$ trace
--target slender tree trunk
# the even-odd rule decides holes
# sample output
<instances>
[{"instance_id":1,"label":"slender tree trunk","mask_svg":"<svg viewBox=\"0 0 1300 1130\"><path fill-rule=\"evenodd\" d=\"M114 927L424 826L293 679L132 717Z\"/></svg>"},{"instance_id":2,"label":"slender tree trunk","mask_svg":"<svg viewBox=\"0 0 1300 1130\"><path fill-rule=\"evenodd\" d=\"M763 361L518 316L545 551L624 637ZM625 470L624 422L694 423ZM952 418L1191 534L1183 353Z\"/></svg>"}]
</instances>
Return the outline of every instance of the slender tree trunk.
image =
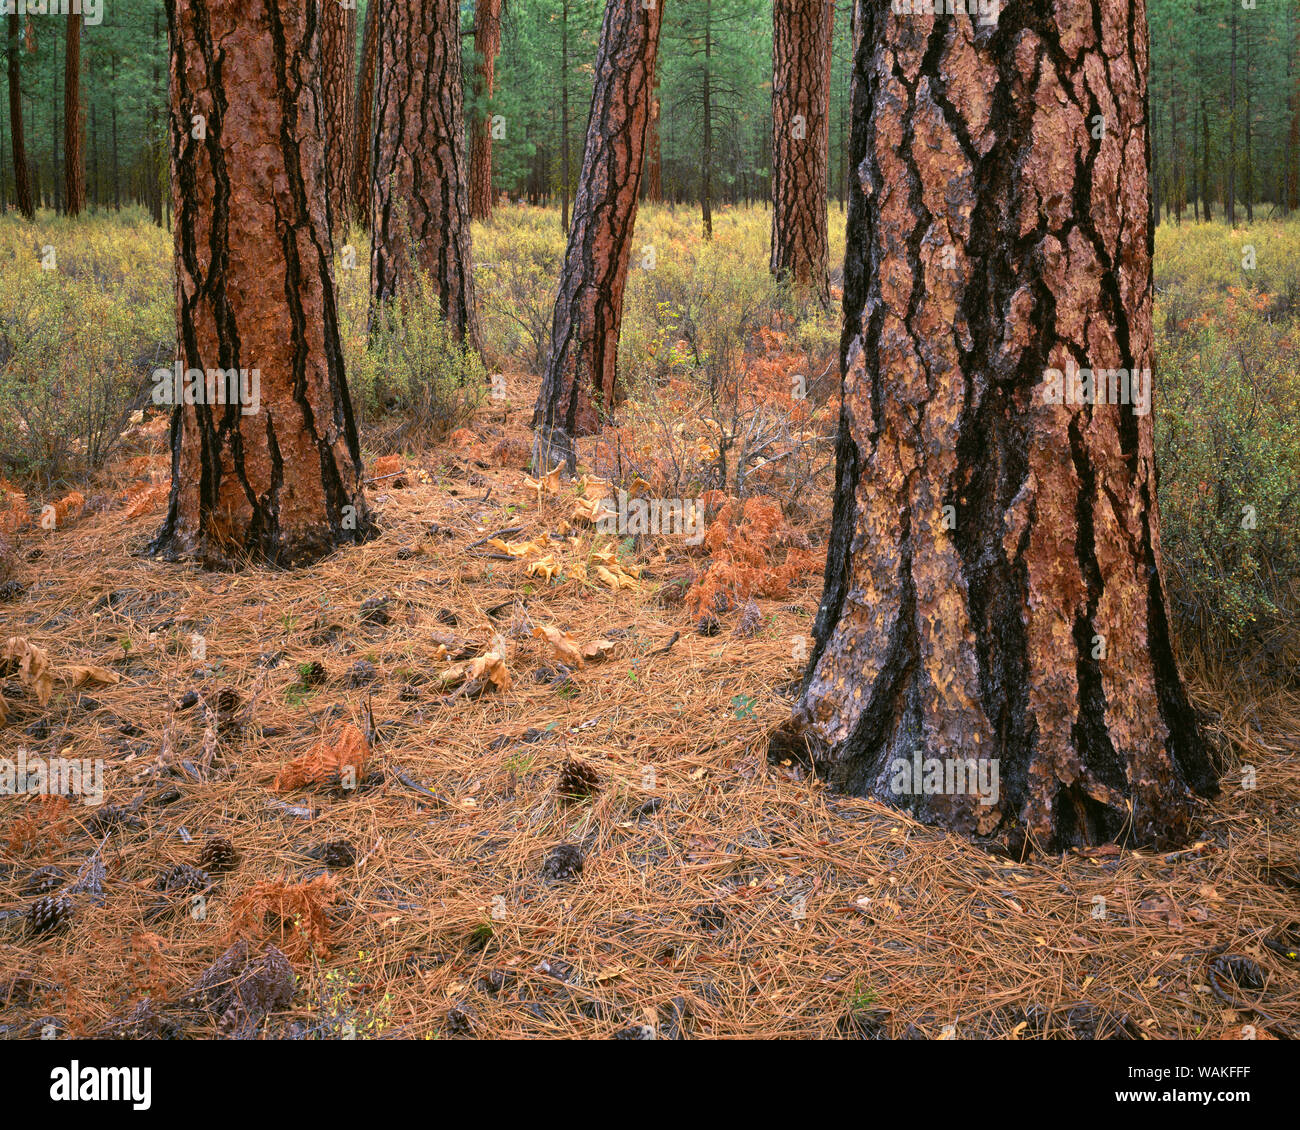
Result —
<instances>
[{"instance_id":1,"label":"slender tree trunk","mask_svg":"<svg viewBox=\"0 0 1300 1130\"><path fill-rule=\"evenodd\" d=\"M493 206L492 173L492 144L490 102L494 92L495 61L500 47L501 23L501 0L476 0L474 45L477 58L475 74L476 93L482 108L481 118L475 124L471 136L470 161L470 210L472 218L483 220L490 218Z\"/></svg>"},{"instance_id":2,"label":"slender tree trunk","mask_svg":"<svg viewBox=\"0 0 1300 1130\"><path fill-rule=\"evenodd\" d=\"M84 210L86 202L84 143L84 115L82 110L80 91L82 14L68 14L66 28L64 102L64 138L67 211L69 216L76 217Z\"/></svg>"},{"instance_id":3,"label":"slender tree trunk","mask_svg":"<svg viewBox=\"0 0 1300 1130\"><path fill-rule=\"evenodd\" d=\"M167 558L192 557L213 568L237 568L247 560L286 567L307 563L367 535L371 527L362 487L359 447L344 375L326 218L325 147L321 109L318 6L290 0L166 0L171 50L170 143L175 226L179 370L202 373L196 404L177 401L171 418L172 486L167 518L150 550ZM176 390L156 373L155 401ZM230 372L246 373L232 397ZM201 116L204 137L194 138L193 116Z\"/></svg>"},{"instance_id":4,"label":"slender tree trunk","mask_svg":"<svg viewBox=\"0 0 1300 1130\"><path fill-rule=\"evenodd\" d=\"M1235 227L1236 207L1236 164L1237 160L1236 139L1236 112L1237 90L1236 82L1237 66L1237 10L1235 3L1230 5L1231 12L1230 27L1231 31L1229 121L1229 150L1226 183L1226 192L1227 218L1229 225Z\"/></svg>"},{"instance_id":5,"label":"slender tree trunk","mask_svg":"<svg viewBox=\"0 0 1300 1130\"><path fill-rule=\"evenodd\" d=\"M569 0L562 0L561 11L561 101L562 173L563 183L561 193L562 213L561 217L562 229L567 237L570 229L569 214L571 183L570 135L569 130L569 100L568 77L569 67L568 34Z\"/></svg>"},{"instance_id":6,"label":"slender tree trunk","mask_svg":"<svg viewBox=\"0 0 1300 1130\"><path fill-rule=\"evenodd\" d=\"M1210 184L1210 136L1207 101L1203 96L1201 103L1202 127L1202 181L1204 212L1205 222L1211 222L1213 218L1212 211L1212 196Z\"/></svg>"},{"instance_id":7,"label":"slender tree trunk","mask_svg":"<svg viewBox=\"0 0 1300 1130\"><path fill-rule=\"evenodd\" d=\"M372 215L372 306L377 309L410 286L415 267L425 270L437 291L441 314L456 337L479 349L471 259L466 157L464 143L458 9L455 0L386 0L380 19Z\"/></svg>"},{"instance_id":8,"label":"slender tree trunk","mask_svg":"<svg viewBox=\"0 0 1300 1130\"><path fill-rule=\"evenodd\" d=\"M1294 8L1288 8L1287 65L1287 84L1289 104L1289 122L1287 138L1287 154L1285 163L1286 211L1292 212L1300 208L1300 67L1296 67L1296 30L1293 25Z\"/></svg>"},{"instance_id":9,"label":"slender tree trunk","mask_svg":"<svg viewBox=\"0 0 1300 1130\"><path fill-rule=\"evenodd\" d=\"M321 73L326 151L327 196L332 240L337 245L345 237L353 209L351 201L352 179L351 158L355 142L353 123L355 88L356 8L344 8L335 0L321 0Z\"/></svg>"},{"instance_id":10,"label":"slender tree trunk","mask_svg":"<svg viewBox=\"0 0 1300 1130\"><path fill-rule=\"evenodd\" d=\"M712 55L711 0L704 0L704 48L701 97L703 118L701 156L701 214L703 239L709 242L712 238L712 184L711 180L712 166L712 115L711 62Z\"/></svg>"},{"instance_id":11,"label":"slender tree trunk","mask_svg":"<svg viewBox=\"0 0 1300 1130\"><path fill-rule=\"evenodd\" d=\"M370 212L373 190L371 179L373 164L374 132L374 107L378 53L379 13L383 0L369 0L364 21L360 66L356 84L356 101L354 115L354 147L351 164L352 174L351 198L356 221L369 231L370 225Z\"/></svg>"},{"instance_id":12,"label":"slender tree trunk","mask_svg":"<svg viewBox=\"0 0 1300 1130\"><path fill-rule=\"evenodd\" d=\"M121 211L121 193L119 153L117 103L115 97L112 102L112 124L111 128L112 146L113 203L116 211ZM117 67L117 60L114 56L112 74L114 91L116 89Z\"/></svg>"},{"instance_id":13,"label":"slender tree trunk","mask_svg":"<svg viewBox=\"0 0 1300 1130\"><path fill-rule=\"evenodd\" d=\"M809 289L822 305L829 304L828 245L827 218L830 62L834 10L832 0L774 0L772 108L773 112L772 219L770 269L775 277Z\"/></svg>"},{"instance_id":14,"label":"slender tree trunk","mask_svg":"<svg viewBox=\"0 0 1300 1130\"><path fill-rule=\"evenodd\" d=\"M616 372L623 295L631 251L650 112L663 0L646 9L640 0L610 0L606 6L595 70L595 83L571 230L554 313L550 357L532 422L537 432L533 455L534 469L550 469L561 460L571 473L577 468L573 437L592 433L599 425L601 411L611 409L618 400Z\"/></svg>"},{"instance_id":15,"label":"slender tree trunk","mask_svg":"<svg viewBox=\"0 0 1300 1130\"><path fill-rule=\"evenodd\" d=\"M7 73L11 140L15 183L16 207L23 216L30 220L34 218L35 209L25 144L24 124L22 117L19 48L20 17L16 12L8 16L7 61Z\"/></svg>"},{"instance_id":16,"label":"slender tree trunk","mask_svg":"<svg viewBox=\"0 0 1300 1130\"><path fill-rule=\"evenodd\" d=\"M1086 385L1054 385L1055 370L1121 368L1138 375L1152 366L1152 241L1146 116L1148 41L1143 0L1093 0L1083 8L1005 5L993 33L966 17L895 16L888 4L862 5L863 43L856 56L852 161L859 173L848 222L838 475L824 593L814 632L816 644L792 723L774 739L775 754L805 750L834 786L903 806L920 819L1018 850L1029 844L1047 852L1102 841L1165 845L1188 834L1192 791L1211 793L1217 785L1179 675L1167 628L1149 402L1089 401ZM1099 103L1110 120L1098 138L1091 121Z\"/></svg>"},{"instance_id":17,"label":"slender tree trunk","mask_svg":"<svg viewBox=\"0 0 1300 1130\"><path fill-rule=\"evenodd\" d=\"M661 143L659 131L659 119L662 106L657 95L653 100L648 130L646 188L644 195L648 201L658 203L663 199L662 178L662 164Z\"/></svg>"},{"instance_id":18,"label":"slender tree trunk","mask_svg":"<svg viewBox=\"0 0 1300 1130\"><path fill-rule=\"evenodd\" d=\"M1252 76L1251 37L1248 30L1243 34L1245 95L1245 123L1243 181L1244 202L1248 224L1254 222L1253 208L1255 193L1253 158L1253 123Z\"/></svg>"}]
</instances>

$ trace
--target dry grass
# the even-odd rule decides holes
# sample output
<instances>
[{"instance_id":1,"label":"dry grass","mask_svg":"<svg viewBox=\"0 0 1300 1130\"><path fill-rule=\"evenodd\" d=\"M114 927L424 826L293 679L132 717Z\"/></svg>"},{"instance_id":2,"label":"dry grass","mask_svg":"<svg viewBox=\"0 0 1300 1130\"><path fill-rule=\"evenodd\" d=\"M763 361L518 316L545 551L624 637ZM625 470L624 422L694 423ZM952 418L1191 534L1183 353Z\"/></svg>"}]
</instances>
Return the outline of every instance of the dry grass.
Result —
<instances>
[{"instance_id":1,"label":"dry grass","mask_svg":"<svg viewBox=\"0 0 1300 1130\"><path fill-rule=\"evenodd\" d=\"M26 635L56 662L110 665L119 684L58 693L44 710L11 680L4 753L104 759L108 803L138 806L111 829L80 803L59 813L33 799L7 799L0 811L0 907L21 912L34 900L21 892L35 867L58 864L69 886L102 842L103 899L81 890L66 932L31 938L17 913L0 922L0 1023L7 1034L98 1034L145 996L187 1036L218 1035L218 1018L186 1003L188 992L237 935L285 950L299 978L293 1007L261 1022L267 1035L605 1037L652 1026L659 1037L1013 1037L1239 1037L1245 1024L1300 1027L1296 968L1261 943L1300 917L1296 894L1267 870L1300 867L1300 705L1292 696L1253 701L1227 678L1199 687L1200 703L1223 713L1215 731L1258 776L1252 791L1233 768L1220 799L1202 810L1196 848L1170 857L1113 850L1012 863L872 803L829 794L796 767L767 764L766 735L790 710L780 692L799 672L791 642L809 629L821 578L811 574L790 603L757 602L765 618L751 637L732 635L740 609L720 615L721 633L701 637L684 609L660 601L658 588L690 565L669 539L649 539L637 553L648 574L633 589L528 580L521 564L484 555L483 538L511 526L518 541L555 531L568 503L530 491L519 468L495 465L491 452L519 450L532 389L525 378L510 377L511 414L492 404L447 448L410 461L409 487L372 484L384 532L374 541L302 572L217 575L131 556L158 525L160 510L129 519L121 506L82 516L64 530L20 534L15 577L28 587L16 602L0 605L0 636ZM277 794L275 776L348 720L368 729L377 736L355 791L322 784ZM197 856L210 835L232 840L241 859L194 903L156 890L157 876ZM1267 1021L1223 1003L1207 981L1211 960L1222 951L1252 958L1264 972ZM478 695L441 689L436 676L458 656L504 648L512 685ZM608 658L567 674L532 627L548 624L616 644ZM555 783L569 758L591 766L600 785L586 800L560 797ZM356 862L313 884L323 865L303 853L337 840L351 844ZM581 874L552 878L546 863L559 844L580 846ZM347 685L358 660L374 665L372 683ZM326 681L311 686L298 665L321 663ZM191 658L190 634L205 637L206 658ZM386 596L388 622L362 605ZM189 690L203 701L178 710Z\"/></svg>"}]
</instances>

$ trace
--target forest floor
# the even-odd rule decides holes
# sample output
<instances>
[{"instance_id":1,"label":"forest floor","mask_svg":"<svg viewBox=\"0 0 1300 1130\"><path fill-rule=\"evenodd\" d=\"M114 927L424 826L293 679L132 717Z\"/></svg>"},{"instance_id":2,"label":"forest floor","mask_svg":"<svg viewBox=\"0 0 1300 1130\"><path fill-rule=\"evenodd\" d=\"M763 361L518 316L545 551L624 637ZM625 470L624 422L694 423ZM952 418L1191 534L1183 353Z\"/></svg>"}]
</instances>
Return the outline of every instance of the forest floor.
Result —
<instances>
[{"instance_id":1,"label":"forest floor","mask_svg":"<svg viewBox=\"0 0 1300 1130\"><path fill-rule=\"evenodd\" d=\"M4 685L3 757L103 759L104 806L29 796L0 806L0 1036L456 1037L1243 1038L1300 1033L1300 980L1294 959L1268 945L1300 929L1300 702L1295 695L1192 671L1192 694L1226 763L1222 794L1198 807L1194 844L1170 855L1108 847L1016 861L989 854L876 803L832 794L797 765L769 763L766 737L785 717L820 592L820 569L805 566L829 514L812 523L811 549L791 537L779 595L718 602L703 626L688 602L719 545L745 537L739 526L695 548L670 535L621 540L595 532L578 517L595 487L528 479L522 468L537 377L507 370L504 389L438 448L369 464L379 536L307 570L214 574L137 555L160 524L169 464L159 423L146 424L53 531L31 526L18 535L10 601L0 604L0 639L20 637L43 650L51 668L48 703L16 677ZM39 892L71 891L72 909L61 930L33 936L24 917ZM213 836L229 840L238 858L199 877L190 871ZM286 993L258 962L268 941L288 956L296 981ZM303 779L332 766L356 769L355 787Z\"/></svg>"}]
</instances>

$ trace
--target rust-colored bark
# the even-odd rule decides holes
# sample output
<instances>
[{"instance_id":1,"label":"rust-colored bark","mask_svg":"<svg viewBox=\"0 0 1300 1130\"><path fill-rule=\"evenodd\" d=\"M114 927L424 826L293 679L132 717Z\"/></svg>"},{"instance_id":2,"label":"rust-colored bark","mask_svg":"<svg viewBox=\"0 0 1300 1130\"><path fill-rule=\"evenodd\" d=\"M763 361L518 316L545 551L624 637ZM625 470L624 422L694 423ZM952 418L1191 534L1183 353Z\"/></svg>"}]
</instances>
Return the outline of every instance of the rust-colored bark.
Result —
<instances>
[{"instance_id":1,"label":"rust-colored bark","mask_svg":"<svg viewBox=\"0 0 1300 1130\"><path fill-rule=\"evenodd\" d=\"M1138 395L1118 404L1088 398L1081 385L1061 403L1044 380L1054 368L1149 370L1152 363L1152 258L1146 117L1148 38L1143 0L1095 0L1084 4L1004 5L995 29L961 16L896 16L888 4L862 6L863 34L855 63L851 162L860 177L849 215L837 489L824 595L814 632L816 645L791 727L775 742L778 750L801 744L836 787L900 804L921 819L964 833L1049 850L1112 839L1142 845L1176 842L1189 832L1192 792L1211 793L1216 785L1172 652L1163 584L1151 418ZM987 770L999 765L1000 795L987 806L972 791L921 795L900 790L890 771L918 751L930 758L973 758ZM1100 139L1090 126L1097 112L1108 122Z\"/></svg>"},{"instance_id":2,"label":"rust-colored bark","mask_svg":"<svg viewBox=\"0 0 1300 1130\"><path fill-rule=\"evenodd\" d=\"M496 57L500 49L501 26L501 0L476 0L474 45L476 57L475 86L479 100L486 107L494 92L494 74ZM471 218L483 220L489 219L493 207L491 114L485 111L475 123L471 136L469 197Z\"/></svg>"},{"instance_id":3,"label":"rust-colored bark","mask_svg":"<svg viewBox=\"0 0 1300 1130\"><path fill-rule=\"evenodd\" d=\"M19 39L21 17L15 12L8 16L7 59L7 77L9 101L10 134L16 189L16 204L20 213L29 220L34 218L34 202L25 144L25 137L21 101Z\"/></svg>"},{"instance_id":4,"label":"rust-colored bark","mask_svg":"<svg viewBox=\"0 0 1300 1130\"><path fill-rule=\"evenodd\" d=\"M644 195L648 201L657 203L663 200L662 183L662 162L659 124L661 104L657 95L653 100L648 130L646 166L646 187Z\"/></svg>"},{"instance_id":5,"label":"rust-colored bark","mask_svg":"<svg viewBox=\"0 0 1300 1130\"><path fill-rule=\"evenodd\" d=\"M378 50L379 12L384 0L369 0L364 21L361 56L356 83L356 99L354 113L354 146L351 160L352 180L351 194L354 216L358 224L369 230L372 195L371 181L374 133L374 104Z\"/></svg>"},{"instance_id":6,"label":"rust-colored bark","mask_svg":"<svg viewBox=\"0 0 1300 1130\"><path fill-rule=\"evenodd\" d=\"M81 34L83 15L70 13L67 16L65 46L64 124L64 142L65 188L67 213L71 218L80 215L86 205L86 192L84 146L85 124L80 92L81 62Z\"/></svg>"},{"instance_id":7,"label":"rust-colored bark","mask_svg":"<svg viewBox=\"0 0 1300 1130\"><path fill-rule=\"evenodd\" d=\"M773 119L771 268L772 275L809 289L824 306L829 300L827 213L831 33L834 10L831 0L775 0L773 30Z\"/></svg>"},{"instance_id":8,"label":"rust-colored bark","mask_svg":"<svg viewBox=\"0 0 1300 1130\"><path fill-rule=\"evenodd\" d=\"M533 466L548 469L562 460L571 472L577 468L573 437L591 433L599 426L601 412L612 408L618 399L616 369L623 296L631 250L644 159L663 0L646 9L640 0L610 0L606 7L597 59L592 103L566 256L553 318L551 352L532 423L536 431Z\"/></svg>"},{"instance_id":9,"label":"rust-colored bark","mask_svg":"<svg viewBox=\"0 0 1300 1130\"><path fill-rule=\"evenodd\" d=\"M323 125L320 114L318 5L286 0L166 0L171 53L169 123L175 235L178 359L181 371L247 370L260 376L256 399L238 401L203 390L198 403L177 402L172 417L172 488L166 520L150 549L168 558L193 557L212 568L236 568L247 561L294 567L366 536L371 526L362 489L359 448L344 376L326 222Z\"/></svg>"},{"instance_id":10,"label":"rust-colored bark","mask_svg":"<svg viewBox=\"0 0 1300 1130\"><path fill-rule=\"evenodd\" d=\"M345 236L352 211L351 195L352 189L351 162L355 141L353 125L355 75L356 9L342 7L337 0L324 0L321 9L321 74L326 152L326 176L331 236L336 241Z\"/></svg>"},{"instance_id":11,"label":"rust-colored bark","mask_svg":"<svg viewBox=\"0 0 1300 1130\"><path fill-rule=\"evenodd\" d=\"M436 289L442 315L455 335L479 349L471 259L467 161L463 149L463 119L458 10L455 0L385 0L380 20L372 215L372 301L376 308L395 297L409 283L415 264L427 272Z\"/></svg>"}]
</instances>

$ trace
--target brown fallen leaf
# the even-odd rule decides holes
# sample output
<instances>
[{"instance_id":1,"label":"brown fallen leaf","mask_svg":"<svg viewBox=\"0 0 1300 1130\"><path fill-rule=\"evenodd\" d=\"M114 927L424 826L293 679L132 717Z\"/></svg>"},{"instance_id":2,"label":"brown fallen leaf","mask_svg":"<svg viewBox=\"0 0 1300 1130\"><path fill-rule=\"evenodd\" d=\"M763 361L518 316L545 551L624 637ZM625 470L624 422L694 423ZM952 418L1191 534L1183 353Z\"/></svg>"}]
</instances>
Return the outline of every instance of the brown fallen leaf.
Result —
<instances>
[{"instance_id":1,"label":"brown fallen leaf","mask_svg":"<svg viewBox=\"0 0 1300 1130\"><path fill-rule=\"evenodd\" d=\"M331 736L287 764L277 776L273 787L276 792L289 791L309 784L342 782L348 787L356 786L370 751L366 738L355 725L344 723Z\"/></svg>"},{"instance_id":2,"label":"brown fallen leaf","mask_svg":"<svg viewBox=\"0 0 1300 1130\"><path fill-rule=\"evenodd\" d=\"M9 637L0 650L0 663L17 663L17 675L22 685L34 691L41 707L47 705L53 690L54 672L46 652L30 643L25 637Z\"/></svg>"}]
</instances>

